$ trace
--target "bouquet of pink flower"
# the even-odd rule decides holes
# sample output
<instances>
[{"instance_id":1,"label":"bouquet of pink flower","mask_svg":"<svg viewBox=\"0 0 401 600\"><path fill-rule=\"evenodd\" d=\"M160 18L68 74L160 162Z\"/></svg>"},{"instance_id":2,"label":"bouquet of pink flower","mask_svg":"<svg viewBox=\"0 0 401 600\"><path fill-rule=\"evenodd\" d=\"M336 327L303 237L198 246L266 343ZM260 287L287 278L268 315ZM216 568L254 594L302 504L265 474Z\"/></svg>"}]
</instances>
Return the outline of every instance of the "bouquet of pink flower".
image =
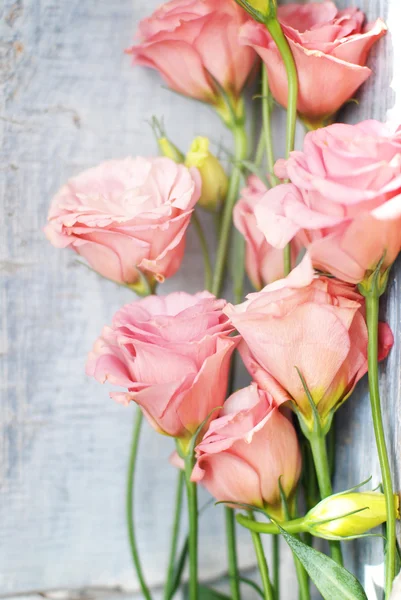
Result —
<instances>
[{"instance_id":1,"label":"bouquet of pink flower","mask_svg":"<svg viewBox=\"0 0 401 600\"><path fill-rule=\"evenodd\" d=\"M401 129L370 120L354 125L334 123L338 111L372 73L365 63L371 46L387 31L382 19L366 24L364 14L354 7L339 11L332 1L278 6L275 0L171 0L141 22L136 42L127 52L136 64L156 69L172 90L210 105L233 134L232 168L229 176L203 136L195 139L185 156L155 122L160 157L109 160L68 181L54 197L45 231L53 246L75 250L99 274L129 288L142 298L120 308L94 345L86 366L88 376L120 388L109 395L125 406L137 405L127 491L128 531L134 565L144 598L152 600L136 542L132 501L140 431L143 415L155 430L176 440L171 461L178 471L177 503L164 599L171 600L180 587L186 562L189 566L188 596L190 600L226 598L199 583L197 486L204 486L218 503L225 504L228 568L232 600L240 600L242 578L237 558L236 529L239 523L252 537L263 587L250 582L265 600L279 600L279 535L292 550L301 600L309 600L311 580L325 599L367 599L363 586L343 565L341 543L368 534L373 527L386 523L385 598L389 600L396 571L396 520L400 514L387 455L378 382L378 362L386 358L394 342L389 326L379 321L379 299L386 289L390 269L401 249ZM332 434L333 416L368 372L372 414L382 475L382 491L358 491L360 485L333 495L326 438ZM199 233L205 269L205 290L193 295L182 291L163 296L163 283L180 269L190 222ZM246 128L249 107L243 92L260 81L261 136L254 153ZM271 128L273 99L287 110L286 157L275 160ZM216 214L217 252L213 262L198 214L202 209ZM190 527L187 540L180 552L177 540L185 486ZM293 150L297 116L308 129L302 150ZM235 374L241 358L250 376L247 386L237 390ZM260 536L272 535L275 551L269 568ZM314 537L330 540L330 557L314 548ZM232 288L226 286L228 301L221 297L231 262ZM256 291L244 297L245 274Z\"/></svg>"}]
</instances>

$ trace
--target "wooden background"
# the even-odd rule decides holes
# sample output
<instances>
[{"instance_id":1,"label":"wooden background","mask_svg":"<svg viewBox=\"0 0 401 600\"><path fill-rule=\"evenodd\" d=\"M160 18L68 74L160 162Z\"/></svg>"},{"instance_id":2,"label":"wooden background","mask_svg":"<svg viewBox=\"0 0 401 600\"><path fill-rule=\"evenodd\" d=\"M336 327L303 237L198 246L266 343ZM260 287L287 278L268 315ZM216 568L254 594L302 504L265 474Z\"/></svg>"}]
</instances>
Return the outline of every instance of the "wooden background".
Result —
<instances>
[{"instance_id":1,"label":"wooden background","mask_svg":"<svg viewBox=\"0 0 401 600\"><path fill-rule=\"evenodd\" d=\"M50 247L42 232L51 196L68 177L106 158L157 152L147 121L154 115L163 118L176 143L186 149L194 135L209 134L215 143L231 140L208 108L179 97L162 88L157 74L131 66L122 49L130 44L138 21L160 3L154 0L5 0L0 5L0 133L1 137L0 322L0 598L11 598L18 595L35 600L43 595L58 600L80 597L115 600L138 589L128 554L124 520L125 473L133 412L108 400L107 389L84 377L85 358L95 338L119 306L132 300L130 292L101 279L81 265L73 254ZM163 581L169 535L167 524L172 510L175 473L165 459L172 449L171 441L144 429L137 499L140 544L146 572L155 591ZM383 16L394 33L381 42L371 61L376 73L365 87L358 107L349 107L343 114L348 121L369 118L401 120L401 48L399 0L359 0L353 3L365 10L370 19ZM366 394L365 384L341 412L338 422L339 453L336 486L338 490L355 484L372 475L375 486L380 480ZM393 272L386 312L397 341L382 377L383 398L397 484L399 488L400 336L401 275ZM226 571L221 512L217 509L208 509L202 534L202 576L209 580L219 579ZM381 541L347 545L347 564L372 587L369 599L375 598L372 576L380 579L380 568L373 571L365 565L381 565ZM163 293L182 287L194 292L202 286L202 269L196 237L189 231L186 261L177 278L164 286ZM255 564L248 534L241 533L241 564L248 570ZM295 598L293 577L284 558L286 600Z\"/></svg>"}]
</instances>

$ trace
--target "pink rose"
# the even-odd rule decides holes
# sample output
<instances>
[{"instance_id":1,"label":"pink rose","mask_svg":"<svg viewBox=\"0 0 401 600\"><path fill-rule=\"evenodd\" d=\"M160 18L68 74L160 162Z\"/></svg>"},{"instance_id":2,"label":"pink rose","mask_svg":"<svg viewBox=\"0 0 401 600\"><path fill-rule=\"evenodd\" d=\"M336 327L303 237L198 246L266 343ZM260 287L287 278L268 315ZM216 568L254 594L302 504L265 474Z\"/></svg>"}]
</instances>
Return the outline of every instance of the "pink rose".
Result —
<instances>
[{"instance_id":1,"label":"pink rose","mask_svg":"<svg viewBox=\"0 0 401 600\"><path fill-rule=\"evenodd\" d=\"M263 199L267 191L265 184L257 177L253 175L248 179L248 186L242 190L240 199L235 205L233 217L235 226L245 238L246 242L246 270L249 278L256 289L260 289L265 285L283 277L284 277L284 258L283 251L275 248L267 242L264 235L257 225L255 214L256 207ZM294 241L292 250L292 258L294 263L300 247L298 243Z\"/></svg>"},{"instance_id":2,"label":"pink rose","mask_svg":"<svg viewBox=\"0 0 401 600\"><path fill-rule=\"evenodd\" d=\"M173 275L181 264L185 247L185 235L194 207L200 195L201 183L198 171L184 167L167 158L128 158L105 162L78 175L61 188L54 198L49 213L46 234L51 243L58 248L70 247L87 260L90 266L104 276L118 282L135 283L139 276L138 270L152 273L160 280Z\"/></svg>"},{"instance_id":3,"label":"pink rose","mask_svg":"<svg viewBox=\"0 0 401 600\"><path fill-rule=\"evenodd\" d=\"M247 301L237 306L228 305L224 311L243 338L240 348L241 355L251 375L261 388L269 391L277 402L293 401L308 425L312 425L312 411L297 370L302 374L320 415L323 426L330 423L333 412L348 398L358 381L367 371L367 328L364 316L364 299L351 285L323 277L316 278L304 287L298 287L294 271L289 278L268 286L260 292L249 295ZM379 359L386 357L394 341L388 325L382 324L380 331L380 344Z\"/></svg>"},{"instance_id":4,"label":"pink rose","mask_svg":"<svg viewBox=\"0 0 401 600\"><path fill-rule=\"evenodd\" d=\"M279 186L266 193L264 206L259 205L256 210L257 223L269 243L276 247L283 247L295 236L308 249L314 264L318 269L329 272L343 280L354 283L361 282L369 271L373 271L384 255L383 270L393 263L401 249L401 127L391 129L381 123L372 120L353 125L337 124L306 134L303 152L293 152L287 161L278 161L275 169L278 177L291 179L292 183Z\"/></svg>"},{"instance_id":5,"label":"pink rose","mask_svg":"<svg viewBox=\"0 0 401 600\"><path fill-rule=\"evenodd\" d=\"M226 401L219 417L211 423L203 439L196 449L197 460L192 477L193 481L201 482L216 500L238 502L280 511L281 503L279 484L279 479L288 498L292 496L301 473L301 457L296 433L292 424L279 410L269 394L259 389L253 382L249 387L236 392Z\"/></svg>"},{"instance_id":6,"label":"pink rose","mask_svg":"<svg viewBox=\"0 0 401 600\"><path fill-rule=\"evenodd\" d=\"M205 292L192 295L182 292L177 292L164 297L151 296L123 307L114 317L111 327L105 327L100 338L96 342L87 362L87 374L94 377L101 383L109 382L128 390L109 394L113 399L124 404L133 401L140 405L152 426L157 430L168 435L181 438L191 436L214 408L223 405L226 393L231 356L240 338L230 336L234 329L222 311L226 303Z\"/></svg>"},{"instance_id":7,"label":"pink rose","mask_svg":"<svg viewBox=\"0 0 401 600\"><path fill-rule=\"evenodd\" d=\"M371 70L365 66L369 51L375 42L385 34L388 29L380 18L374 23L363 27L364 15L358 8L350 8L339 11L333 2L291 4L278 7L278 17L293 54L298 73L299 83L298 112L310 122L320 122L334 113L343 105L370 76ZM286 72L277 48L265 26L250 21L241 30L241 43L254 47L266 65L273 97L282 105L287 106L288 89Z\"/></svg>"},{"instance_id":8,"label":"pink rose","mask_svg":"<svg viewBox=\"0 0 401 600\"><path fill-rule=\"evenodd\" d=\"M180 93L206 102L217 103L220 93L214 79L231 95L238 97L254 65L256 58L255 52L250 48L245 49L238 44L239 27L248 20L246 13L231 0L173 0L160 6L151 16L140 23L138 35L140 43L126 51L133 55L134 64L147 66L158 70L170 88Z\"/></svg>"}]
</instances>

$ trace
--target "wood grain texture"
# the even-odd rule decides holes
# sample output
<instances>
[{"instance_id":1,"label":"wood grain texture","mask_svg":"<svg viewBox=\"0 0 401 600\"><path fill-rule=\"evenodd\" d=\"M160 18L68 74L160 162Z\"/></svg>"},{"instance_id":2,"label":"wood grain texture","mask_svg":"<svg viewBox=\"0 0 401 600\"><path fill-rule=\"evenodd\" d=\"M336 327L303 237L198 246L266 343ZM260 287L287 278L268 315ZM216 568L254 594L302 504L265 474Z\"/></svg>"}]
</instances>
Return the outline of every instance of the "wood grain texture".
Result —
<instances>
[{"instance_id":1,"label":"wood grain texture","mask_svg":"<svg viewBox=\"0 0 401 600\"><path fill-rule=\"evenodd\" d=\"M359 105L350 105L340 114L341 119L352 122L373 118L383 121L392 120L401 122L401 82L398 66L401 60L401 47L397 25L400 21L401 9L399 2L391 0L367 0L350 2L342 0L338 4L343 7L353 5L362 8L371 22L380 16L385 20L389 27L389 34L375 46L372 52L369 63L374 73L358 95ZM339 491L353 486L372 476L370 487L376 487L381 481L380 470L377 457L366 378L359 385L351 398L338 413L336 436L338 443L335 489ZM401 382L400 378L401 350L401 315L400 311L401 285L401 261L392 270L387 296L382 299L382 317L388 321L395 335L395 344L387 361L381 365L380 380L384 421L394 477L395 490L399 491L401 482L401 463L400 446L401 424L400 416L401 402ZM383 563L383 540L379 538L344 544L346 565L367 585L372 585L369 566L377 566Z\"/></svg>"},{"instance_id":2,"label":"wood grain texture","mask_svg":"<svg viewBox=\"0 0 401 600\"><path fill-rule=\"evenodd\" d=\"M139 589L131 568L125 532L123 489L133 413L108 401L107 389L84 377L85 356L105 323L109 322L116 309L133 298L129 292L101 279L77 263L75 255L50 248L42 233L51 194L70 176L102 160L134 154L150 155L156 148L147 122L153 114L164 119L177 144L185 148L196 134L208 134L215 143L230 143L228 135L208 108L181 98L163 89L155 72L132 68L122 49L130 44L137 22L157 5L159 0L4 0L1 10L0 43L1 228L0 234L0 595L7 597L35 591L91 589L84 596L113 600L126 591ZM165 524L171 514L175 472L165 461L173 446L170 441L144 429L137 499L140 544L149 580L156 589L163 580L169 534ZM338 425L340 448L336 486L339 490L372 474L376 483L379 478L365 384L343 410ZM400 41L388 36L373 61L376 73L365 87L359 107L345 110L344 118L357 120L369 117L385 119L388 114L400 120L401 81L392 66L401 63ZM399 439L400 365L400 276L392 278L387 311L397 342L381 378L395 466ZM226 571L222 519L219 509L208 509L202 534L202 576L216 578ZM195 291L202 286L202 268L197 241L190 231L186 258L179 276L164 286L163 293L180 288ZM347 545L347 559L352 567L380 562L379 542ZM386 16L391 28L400 22L398 0L358 2L371 17ZM249 568L254 562L249 536L241 533L241 565ZM288 575L288 556L283 563L288 600L294 597L293 575ZM78 591L55 595L54 600L74 599Z\"/></svg>"},{"instance_id":3,"label":"wood grain texture","mask_svg":"<svg viewBox=\"0 0 401 600\"><path fill-rule=\"evenodd\" d=\"M74 255L50 248L42 232L51 196L68 177L104 159L139 153L155 153L154 139L146 122L154 114L164 117L184 148L198 132L217 132L209 110L176 97L162 88L155 74L139 69L133 70L122 49L131 42L137 21L158 2L120 0L116 2L92 0L29 2L6 2L3 8L2 37L2 163L3 221L1 244L2 305L1 350L1 420L0 593L47 589L118 585L131 590L136 587L127 547L124 521L124 499L125 471L131 431L132 409L123 410L108 399L107 389L87 379L84 373L86 355L102 327L121 304L131 301L133 296L78 265ZM172 511L174 470L165 461L172 449L172 443L145 428L137 494L140 542L149 579L156 586L163 580L168 536L165 523ZM207 538L210 549L204 556L202 571L211 578L225 571L220 515L211 510ZM202 266L195 256L198 252L197 241L190 236L187 260L180 279L170 285L196 291L202 280ZM251 563L250 544L244 541L245 563Z\"/></svg>"},{"instance_id":4,"label":"wood grain texture","mask_svg":"<svg viewBox=\"0 0 401 600\"><path fill-rule=\"evenodd\" d=\"M69 0L6 0L1 9L1 153L0 318L0 594L9 595L21 592L104 587L138 590L127 546L124 518L124 486L134 407L125 410L108 399L108 390L84 376L86 355L104 325L121 305L134 299L130 292L102 279L78 264L75 254L52 249L42 233L51 196L68 177L105 159L133 154L152 155L157 150L148 121L153 115L163 117L177 144L186 148L195 135L208 134L217 145L231 140L209 108L181 98L164 89L158 76L146 69L133 69L123 51L132 41L137 22L159 4L157 0ZM174 444L145 427L143 437L137 491L139 538L146 573L153 587L163 583L169 540L168 524L173 507L175 470L166 462ZM202 551L201 576L212 579L226 572L222 510L210 508L204 518L208 522L201 537ZM190 230L186 260L178 278L165 285L162 293L181 288L194 292L203 287L203 270L197 239ZM241 533L241 561L245 568L255 564L249 535Z\"/></svg>"}]
</instances>

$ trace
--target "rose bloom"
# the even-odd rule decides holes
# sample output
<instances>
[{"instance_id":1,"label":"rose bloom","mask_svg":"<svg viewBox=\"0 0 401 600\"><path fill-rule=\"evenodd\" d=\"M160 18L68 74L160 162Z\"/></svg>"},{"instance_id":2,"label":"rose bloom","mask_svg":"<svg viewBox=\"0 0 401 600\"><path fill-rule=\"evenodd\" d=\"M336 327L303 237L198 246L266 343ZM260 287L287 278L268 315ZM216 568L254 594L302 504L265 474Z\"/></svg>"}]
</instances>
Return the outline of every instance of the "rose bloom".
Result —
<instances>
[{"instance_id":1,"label":"rose bloom","mask_svg":"<svg viewBox=\"0 0 401 600\"><path fill-rule=\"evenodd\" d=\"M265 507L272 512L281 513L281 503L279 480L287 497L291 497L296 487L301 471L301 457L296 432L289 419L282 414L269 394L259 389L253 382L249 387L237 391L226 401L218 419L212 421L200 444L196 448L197 461L192 476L192 480L203 484L216 500L249 504L256 507Z\"/></svg>"},{"instance_id":2,"label":"rose bloom","mask_svg":"<svg viewBox=\"0 0 401 600\"><path fill-rule=\"evenodd\" d=\"M354 283L361 282L370 271L374 271L383 256L382 270L386 269L394 262L401 248L401 127L391 128L379 122L371 120L354 125L336 124L307 134L304 143L304 152L292 152L288 161L277 161L275 172L281 178L289 178L293 183L279 186L266 193L264 206L259 205L256 210L257 222L267 239L273 246L282 248L295 236L308 249L316 268L330 273L343 280Z\"/></svg>"},{"instance_id":3,"label":"rose bloom","mask_svg":"<svg viewBox=\"0 0 401 600\"><path fill-rule=\"evenodd\" d=\"M264 235L257 225L255 214L255 208L263 199L267 191L266 185L257 176L253 175L248 178L248 185L242 190L240 199L235 206L233 216L235 226L244 237L246 242L246 252L245 261L247 274L254 287L259 290L266 285L284 277L284 255L282 249L276 249L267 242ZM295 239L292 245L292 260L294 264L300 247Z\"/></svg>"},{"instance_id":4,"label":"rose bloom","mask_svg":"<svg viewBox=\"0 0 401 600\"><path fill-rule=\"evenodd\" d=\"M370 76L371 70L365 66L369 51L375 42L384 35L387 29L383 21L379 18L375 23L364 26L364 15L358 8L349 8L339 11L333 2L320 2L322 3L292 4L278 7L278 17L294 57L298 73L299 84L298 113L311 123L318 123L337 112L340 107L354 95L356 91ZM269 33L264 25L250 21L241 30L241 42L254 48L261 57L267 68L270 88L275 99L283 106L287 107L288 88L286 71L278 50Z\"/></svg>"},{"instance_id":5,"label":"rose bloom","mask_svg":"<svg viewBox=\"0 0 401 600\"><path fill-rule=\"evenodd\" d=\"M166 158L127 158L102 163L98 166L85 171L73 178L59 190L52 201L45 233L53 245L60 248L69 247L86 259L90 266L102 275L117 282L129 284L135 283L139 277L138 269L143 272L153 274L160 280L173 275L181 264L185 247L185 234L195 205L200 195L201 183L197 169L189 169Z\"/></svg>"},{"instance_id":6,"label":"rose bloom","mask_svg":"<svg viewBox=\"0 0 401 600\"><path fill-rule=\"evenodd\" d=\"M94 377L101 383L107 382L127 389L123 391L110 393L113 399L124 404L134 401L140 406L151 424L158 432L181 438L191 437L214 408L221 406L225 400L231 356L239 341L240 337L229 337L234 329L222 311L226 303L205 292L192 295L182 292L176 292L164 297L151 296L127 305L117 312L110 327L105 327L100 338L96 342L87 362L87 374Z\"/></svg>"},{"instance_id":7,"label":"rose bloom","mask_svg":"<svg viewBox=\"0 0 401 600\"><path fill-rule=\"evenodd\" d=\"M151 16L140 23L138 34L139 43L126 51L133 56L134 64L147 66L158 70L170 88L182 94L213 104L218 103L221 94L215 84L214 79L234 98L238 97L255 63L256 53L250 48L242 48L238 42L239 29L248 19L247 14L232 0L173 0L160 6Z\"/></svg>"},{"instance_id":8,"label":"rose bloom","mask_svg":"<svg viewBox=\"0 0 401 600\"><path fill-rule=\"evenodd\" d=\"M233 325L244 338L240 346L241 355L251 375L261 388L269 391L277 402L292 401L309 427L313 425L313 413L297 369L302 375L320 415L323 428L330 423L332 414L350 395L359 379L367 372L367 328L364 316L364 299L353 286L333 279L323 277L313 278L306 286L304 281L298 283L297 273L293 272L287 279L268 286L260 292L249 295L244 303L236 306L228 305L225 310ZM386 357L393 343L392 333L387 325L380 324L379 359Z\"/></svg>"}]
</instances>

